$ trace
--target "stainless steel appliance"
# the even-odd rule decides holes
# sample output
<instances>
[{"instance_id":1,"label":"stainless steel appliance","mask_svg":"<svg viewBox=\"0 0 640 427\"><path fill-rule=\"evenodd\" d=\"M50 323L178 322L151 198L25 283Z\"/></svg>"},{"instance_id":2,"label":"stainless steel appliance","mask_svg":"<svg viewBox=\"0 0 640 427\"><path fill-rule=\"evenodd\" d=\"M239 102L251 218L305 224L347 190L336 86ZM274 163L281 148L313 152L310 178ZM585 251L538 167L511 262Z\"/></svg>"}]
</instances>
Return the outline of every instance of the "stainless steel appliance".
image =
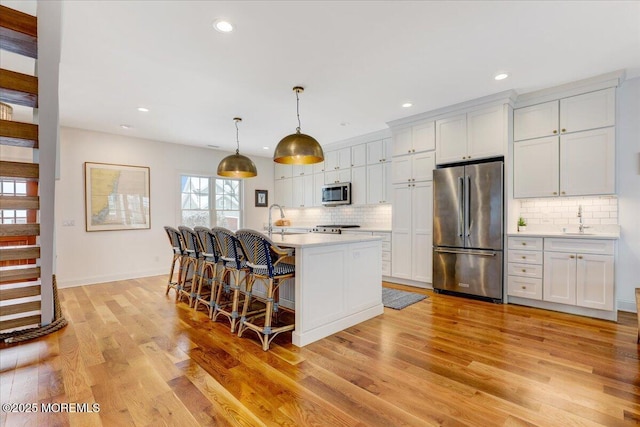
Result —
<instances>
[{"instance_id":1,"label":"stainless steel appliance","mask_svg":"<svg viewBox=\"0 0 640 427\"><path fill-rule=\"evenodd\" d=\"M327 206L335 206L347 204L351 204L351 183L335 183L322 186L322 205Z\"/></svg>"},{"instance_id":2,"label":"stainless steel appliance","mask_svg":"<svg viewBox=\"0 0 640 427\"><path fill-rule=\"evenodd\" d=\"M444 291L486 298L501 303L503 295L503 160L459 165L434 170L433 179L434 190L433 267L433 287L436 292Z\"/></svg>"},{"instance_id":3,"label":"stainless steel appliance","mask_svg":"<svg viewBox=\"0 0 640 427\"><path fill-rule=\"evenodd\" d=\"M361 226L352 224L350 225L318 225L310 230L315 233L334 234L340 234L342 231L342 229L357 228Z\"/></svg>"}]
</instances>

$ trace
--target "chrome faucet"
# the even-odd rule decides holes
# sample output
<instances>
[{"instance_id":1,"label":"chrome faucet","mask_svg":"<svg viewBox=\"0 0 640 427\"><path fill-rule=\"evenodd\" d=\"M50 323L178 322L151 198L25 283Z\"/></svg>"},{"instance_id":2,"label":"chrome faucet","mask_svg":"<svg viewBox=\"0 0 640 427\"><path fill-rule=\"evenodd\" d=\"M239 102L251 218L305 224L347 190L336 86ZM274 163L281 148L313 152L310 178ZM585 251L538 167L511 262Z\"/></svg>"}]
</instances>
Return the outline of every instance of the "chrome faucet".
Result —
<instances>
[{"instance_id":1,"label":"chrome faucet","mask_svg":"<svg viewBox=\"0 0 640 427\"><path fill-rule=\"evenodd\" d=\"M589 226L585 226L583 220L583 212L582 205L579 205L578 213L579 223L579 232L582 233L583 233L585 228L589 228Z\"/></svg>"},{"instance_id":2,"label":"chrome faucet","mask_svg":"<svg viewBox=\"0 0 640 427\"><path fill-rule=\"evenodd\" d=\"M273 204L269 207L268 218L268 236L271 237L272 235L273 228L272 217L272 208L277 207L279 208L281 218L285 218L284 212L281 206L277 204Z\"/></svg>"}]
</instances>

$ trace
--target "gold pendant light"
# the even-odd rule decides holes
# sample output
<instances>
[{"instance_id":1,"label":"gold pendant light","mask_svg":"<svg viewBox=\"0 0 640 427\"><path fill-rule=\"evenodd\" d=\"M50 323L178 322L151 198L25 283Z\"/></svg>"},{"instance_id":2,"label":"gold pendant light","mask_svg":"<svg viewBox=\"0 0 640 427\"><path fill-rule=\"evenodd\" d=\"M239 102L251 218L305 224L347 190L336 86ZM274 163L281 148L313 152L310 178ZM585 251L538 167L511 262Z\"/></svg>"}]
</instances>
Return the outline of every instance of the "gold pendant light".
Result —
<instances>
[{"instance_id":1,"label":"gold pendant light","mask_svg":"<svg viewBox=\"0 0 640 427\"><path fill-rule=\"evenodd\" d=\"M293 89L296 94L297 110L298 126L295 133L284 137L278 144L275 150L273 158L274 162L288 164L312 164L322 162L324 158L323 150L319 143L311 136L301 133L299 110L299 99L298 94L304 91L303 87L296 86Z\"/></svg>"},{"instance_id":2,"label":"gold pendant light","mask_svg":"<svg viewBox=\"0 0 640 427\"><path fill-rule=\"evenodd\" d=\"M257 169L253 161L249 158L239 153L238 122L243 120L240 118L234 118L236 130L236 138L237 146L236 153L226 157L218 164L217 173L219 176L235 178L248 178L257 176Z\"/></svg>"}]
</instances>

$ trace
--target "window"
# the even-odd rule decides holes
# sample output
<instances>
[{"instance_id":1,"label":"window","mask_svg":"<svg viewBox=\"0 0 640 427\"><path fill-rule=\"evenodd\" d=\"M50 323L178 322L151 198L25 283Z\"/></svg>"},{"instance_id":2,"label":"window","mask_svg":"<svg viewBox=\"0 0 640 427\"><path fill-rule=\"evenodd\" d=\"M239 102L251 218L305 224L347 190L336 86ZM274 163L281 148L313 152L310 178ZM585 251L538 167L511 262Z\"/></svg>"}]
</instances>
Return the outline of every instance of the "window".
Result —
<instances>
[{"instance_id":1,"label":"window","mask_svg":"<svg viewBox=\"0 0 640 427\"><path fill-rule=\"evenodd\" d=\"M2 179L0 182L0 195L7 196L27 196L27 181L11 179ZM23 209L2 209L0 212L0 223L5 224L27 224L27 211Z\"/></svg>"},{"instance_id":2,"label":"window","mask_svg":"<svg viewBox=\"0 0 640 427\"><path fill-rule=\"evenodd\" d=\"M239 180L203 176L181 175L181 224L191 227L199 226L220 226L235 231L241 228L242 206L241 184Z\"/></svg>"}]
</instances>

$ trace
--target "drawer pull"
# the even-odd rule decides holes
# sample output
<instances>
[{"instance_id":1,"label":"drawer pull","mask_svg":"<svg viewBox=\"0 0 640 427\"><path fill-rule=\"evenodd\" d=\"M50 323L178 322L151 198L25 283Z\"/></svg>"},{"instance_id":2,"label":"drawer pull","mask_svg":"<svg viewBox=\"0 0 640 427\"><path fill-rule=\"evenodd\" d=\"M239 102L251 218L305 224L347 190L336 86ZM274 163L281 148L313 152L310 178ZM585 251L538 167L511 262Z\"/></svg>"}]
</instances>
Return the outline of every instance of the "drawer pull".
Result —
<instances>
[{"instance_id":1,"label":"drawer pull","mask_svg":"<svg viewBox=\"0 0 640 427\"><path fill-rule=\"evenodd\" d=\"M524 290L526 290L526 286L524 286L520 287Z\"/></svg>"},{"instance_id":2,"label":"drawer pull","mask_svg":"<svg viewBox=\"0 0 640 427\"><path fill-rule=\"evenodd\" d=\"M526 242L522 242L522 245L525 246L526 246Z\"/></svg>"},{"instance_id":3,"label":"drawer pull","mask_svg":"<svg viewBox=\"0 0 640 427\"><path fill-rule=\"evenodd\" d=\"M525 273L526 273L526 269L522 269L522 272Z\"/></svg>"},{"instance_id":4,"label":"drawer pull","mask_svg":"<svg viewBox=\"0 0 640 427\"><path fill-rule=\"evenodd\" d=\"M578 259L583 259L583 256L578 256Z\"/></svg>"},{"instance_id":5,"label":"drawer pull","mask_svg":"<svg viewBox=\"0 0 640 427\"><path fill-rule=\"evenodd\" d=\"M525 259L526 259L526 256L523 256L520 258Z\"/></svg>"},{"instance_id":6,"label":"drawer pull","mask_svg":"<svg viewBox=\"0 0 640 427\"><path fill-rule=\"evenodd\" d=\"M576 257L573 255L571 255L570 258L573 259Z\"/></svg>"}]
</instances>

